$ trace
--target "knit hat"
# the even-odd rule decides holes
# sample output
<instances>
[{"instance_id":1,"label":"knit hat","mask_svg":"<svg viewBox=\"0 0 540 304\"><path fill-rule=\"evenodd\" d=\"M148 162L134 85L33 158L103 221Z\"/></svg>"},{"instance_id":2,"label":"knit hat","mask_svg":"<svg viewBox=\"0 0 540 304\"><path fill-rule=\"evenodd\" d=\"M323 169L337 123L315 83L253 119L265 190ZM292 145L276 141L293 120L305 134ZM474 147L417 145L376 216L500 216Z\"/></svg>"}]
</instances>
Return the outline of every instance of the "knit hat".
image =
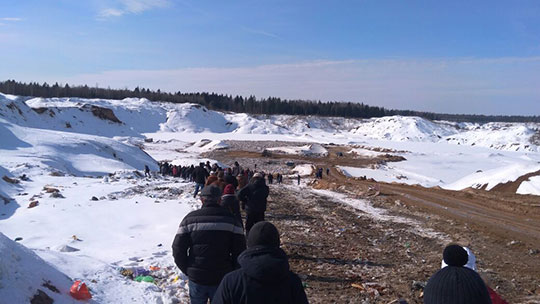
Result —
<instances>
[{"instance_id":1,"label":"knit hat","mask_svg":"<svg viewBox=\"0 0 540 304\"><path fill-rule=\"evenodd\" d=\"M447 246L444 250L443 255L444 262L449 266L443 268L431 276L424 291L424 304L465 304L469 303L486 304L491 304L490 297L486 286L481 277L474 270L464 267L468 261L468 256L467 251L462 247L456 244Z\"/></svg>"},{"instance_id":2,"label":"knit hat","mask_svg":"<svg viewBox=\"0 0 540 304\"><path fill-rule=\"evenodd\" d=\"M468 258L468 260L466 264L465 263L465 267L469 268L475 271L477 271L476 264L476 258L473 252L467 247L463 247L463 249L467 252ZM441 268L447 267L448 265L443 259L441 263Z\"/></svg>"},{"instance_id":3,"label":"knit hat","mask_svg":"<svg viewBox=\"0 0 540 304\"><path fill-rule=\"evenodd\" d=\"M205 186L201 191L201 197L203 197L205 201L212 201L214 202L218 200L221 196L221 190L219 187L212 185L208 185L210 186Z\"/></svg>"},{"instance_id":4,"label":"knit hat","mask_svg":"<svg viewBox=\"0 0 540 304\"><path fill-rule=\"evenodd\" d=\"M206 181L206 184L204 185L209 185L217 181L219 179L216 176L212 175L208 177Z\"/></svg>"},{"instance_id":5,"label":"knit hat","mask_svg":"<svg viewBox=\"0 0 540 304\"><path fill-rule=\"evenodd\" d=\"M255 224L249 231L247 242L247 247L259 246L276 247L280 247L280 240L279 233L277 229L274 225L269 222L262 221Z\"/></svg>"},{"instance_id":6,"label":"knit hat","mask_svg":"<svg viewBox=\"0 0 540 304\"><path fill-rule=\"evenodd\" d=\"M235 190L234 185L230 184L229 184L227 185L226 185L224 189L223 194L234 194L235 192Z\"/></svg>"}]
</instances>

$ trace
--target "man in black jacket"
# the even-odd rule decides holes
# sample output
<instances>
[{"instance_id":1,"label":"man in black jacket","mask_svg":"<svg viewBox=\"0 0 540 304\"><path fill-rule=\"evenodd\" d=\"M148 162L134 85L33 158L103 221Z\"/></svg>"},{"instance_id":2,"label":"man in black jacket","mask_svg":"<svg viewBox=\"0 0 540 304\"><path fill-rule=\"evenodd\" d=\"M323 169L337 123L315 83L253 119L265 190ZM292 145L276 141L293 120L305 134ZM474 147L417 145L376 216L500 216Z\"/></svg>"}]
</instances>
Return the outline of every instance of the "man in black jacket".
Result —
<instances>
[{"instance_id":1,"label":"man in black jacket","mask_svg":"<svg viewBox=\"0 0 540 304\"><path fill-rule=\"evenodd\" d=\"M202 208L191 212L185 216L180 225L172 246L175 263L183 273L189 277L189 291L191 304L205 303L212 298L218 286L224 275L238 267L237 258L245 248L245 239L242 227L230 212L219 205L221 190L216 186L206 186L201 192Z\"/></svg>"},{"instance_id":2,"label":"man in black jacket","mask_svg":"<svg viewBox=\"0 0 540 304\"><path fill-rule=\"evenodd\" d=\"M241 268L226 275L219 286L211 304L278 304L304 304L308 303L301 281L297 275L290 271L287 257L284 251L279 248L280 244L279 234L275 226L268 222L262 221L253 226L248 237L248 249L242 253L238 259Z\"/></svg>"},{"instance_id":3,"label":"man in black jacket","mask_svg":"<svg viewBox=\"0 0 540 304\"><path fill-rule=\"evenodd\" d=\"M200 189L203 189L204 187L205 182L209 175L208 171L204 168L204 163L201 162L198 167L195 168L193 172L193 178L196 184L195 192L194 193L193 197L196 197Z\"/></svg>"},{"instance_id":4,"label":"man in black jacket","mask_svg":"<svg viewBox=\"0 0 540 304\"><path fill-rule=\"evenodd\" d=\"M267 202L267 198L269 194L269 187L265 184L265 180L261 173L255 173L250 183L240 190L237 195L238 199L242 202L242 209L246 209L246 234L248 234L252 226L259 221L264 221L264 214L266 210Z\"/></svg>"}]
</instances>

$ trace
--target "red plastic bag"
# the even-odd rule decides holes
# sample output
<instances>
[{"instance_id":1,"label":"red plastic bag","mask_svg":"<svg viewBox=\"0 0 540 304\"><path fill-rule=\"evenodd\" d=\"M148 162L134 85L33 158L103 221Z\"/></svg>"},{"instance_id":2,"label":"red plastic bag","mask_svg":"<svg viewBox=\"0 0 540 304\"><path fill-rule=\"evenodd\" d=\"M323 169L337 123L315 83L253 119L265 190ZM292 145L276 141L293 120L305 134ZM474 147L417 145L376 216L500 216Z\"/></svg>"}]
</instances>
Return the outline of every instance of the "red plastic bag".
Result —
<instances>
[{"instance_id":1,"label":"red plastic bag","mask_svg":"<svg viewBox=\"0 0 540 304\"><path fill-rule=\"evenodd\" d=\"M79 280L76 280L70 289L70 295L74 298L78 300L87 300L92 298L92 297L85 283L84 283Z\"/></svg>"}]
</instances>

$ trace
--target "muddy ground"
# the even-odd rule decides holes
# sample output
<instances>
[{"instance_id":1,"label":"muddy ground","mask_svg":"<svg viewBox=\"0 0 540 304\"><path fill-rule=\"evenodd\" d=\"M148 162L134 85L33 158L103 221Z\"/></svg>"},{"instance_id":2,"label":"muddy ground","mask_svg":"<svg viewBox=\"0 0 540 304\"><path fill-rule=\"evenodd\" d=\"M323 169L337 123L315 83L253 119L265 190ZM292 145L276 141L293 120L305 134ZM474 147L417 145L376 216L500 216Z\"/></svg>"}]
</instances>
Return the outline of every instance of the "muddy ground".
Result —
<instances>
[{"instance_id":1,"label":"muddy ground","mask_svg":"<svg viewBox=\"0 0 540 304\"><path fill-rule=\"evenodd\" d=\"M471 248L476 255L479 272L489 285L511 303L540 303L540 199L534 196L518 195L506 192L488 192L480 190L452 191L347 178L335 169L335 165L364 166L376 165L381 162L398 160L390 154L377 158L359 158L347 153L349 148L341 146L327 146L329 154L323 157L295 156L272 153L269 157L262 157L261 151L266 147L286 145L278 142L228 142L230 149L214 151L204 155L230 165L237 159L243 166L271 172L290 173L286 163L292 161L298 164L308 164L331 169L329 177L326 173L321 181L311 177L303 178L302 186L297 186L293 180L285 179L285 185L272 185L267 218L275 224L281 232L283 247L289 256L292 269L300 276L305 284L310 303L391 303L401 298L410 303L422 303L422 289L428 278L440 268L443 247L452 241ZM364 201L385 211L384 221L378 214L360 211L346 204ZM313 189L331 190L340 193L336 196L328 196ZM340 194L345 197L345 201L339 199Z\"/></svg>"}]
</instances>

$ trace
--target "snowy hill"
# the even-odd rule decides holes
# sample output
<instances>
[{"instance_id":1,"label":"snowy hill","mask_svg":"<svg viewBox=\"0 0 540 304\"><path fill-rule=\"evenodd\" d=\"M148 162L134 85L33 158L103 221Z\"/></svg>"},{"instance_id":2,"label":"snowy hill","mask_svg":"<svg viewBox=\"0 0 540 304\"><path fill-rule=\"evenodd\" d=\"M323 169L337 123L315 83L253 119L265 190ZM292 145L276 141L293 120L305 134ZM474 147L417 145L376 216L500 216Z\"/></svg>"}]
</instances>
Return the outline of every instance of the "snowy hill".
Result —
<instances>
[{"instance_id":1,"label":"snowy hill","mask_svg":"<svg viewBox=\"0 0 540 304\"><path fill-rule=\"evenodd\" d=\"M414 141L418 142L429 141L434 142L438 141L442 138L457 133L457 130L451 127L440 125L418 117L410 117L393 116L389 117L386 117L371 119L361 123L361 124L350 132L353 134L375 139L381 139L393 141Z\"/></svg>"}]
</instances>

